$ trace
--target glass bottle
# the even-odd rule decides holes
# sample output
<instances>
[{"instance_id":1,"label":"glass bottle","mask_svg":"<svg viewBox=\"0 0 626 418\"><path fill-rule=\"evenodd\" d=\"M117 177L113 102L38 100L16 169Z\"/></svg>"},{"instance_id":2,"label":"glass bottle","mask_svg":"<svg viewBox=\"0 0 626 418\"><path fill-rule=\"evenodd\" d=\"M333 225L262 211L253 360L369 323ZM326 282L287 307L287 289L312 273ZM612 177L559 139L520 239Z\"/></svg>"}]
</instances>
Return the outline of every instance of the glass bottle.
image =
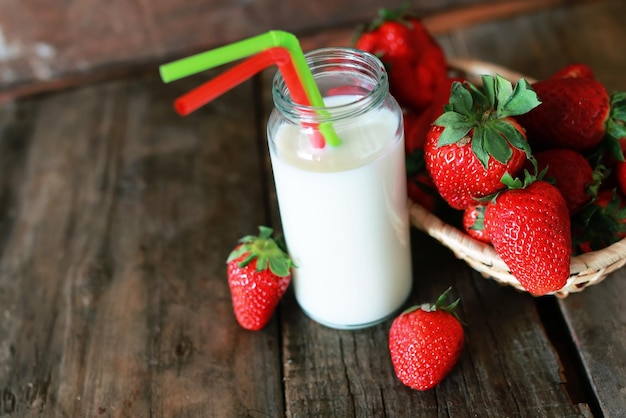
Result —
<instances>
[{"instance_id":1,"label":"glass bottle","mask_svg":"<svg viewBox=\"0 0 626 418\"><path fill-rule=\"evenodd\" d=\"M296 265L292 281L297 301L307 315L323 325L340 329L356 329L376 324L390 317L404 304L411 290L412 280L402 112L396 101L389 93L387 74L380 60L371 54L351 48L325 48L308 52L306 59L325 103L323 110L293 102L280 71L273 79L274 108L267 123L268 143L283 232L289 253ZM336 146L326 144L321 147L311 140L316 134L316 126L329 123L342 142Z\"/></svg>"}]
</instances>

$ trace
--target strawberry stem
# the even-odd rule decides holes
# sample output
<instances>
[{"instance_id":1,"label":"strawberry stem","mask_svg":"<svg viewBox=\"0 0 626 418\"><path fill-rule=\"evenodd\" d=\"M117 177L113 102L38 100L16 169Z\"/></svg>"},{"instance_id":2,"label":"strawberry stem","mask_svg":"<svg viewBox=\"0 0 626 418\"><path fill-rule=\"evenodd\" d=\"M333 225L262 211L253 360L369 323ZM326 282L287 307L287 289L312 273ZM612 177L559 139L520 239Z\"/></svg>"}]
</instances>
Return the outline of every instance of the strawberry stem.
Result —
<instances>
[{"instance_id":1,"label":"strawberry stem","mask_svg":"<svg viewBox=\"0 0 626 418\"><path fill-rule=\"evenodd\" d=\"M438 298L434 304L427 303L420 305L415 305L405 310L402 314L407 314L416 310L421 309L427 312L432 312L438 310L447 312L453 315L463 324L464 324L458 316L455 310L461 300L458 298L447 306L443 306L452 288L448 287Z\"/></svg>"}]
</instances>

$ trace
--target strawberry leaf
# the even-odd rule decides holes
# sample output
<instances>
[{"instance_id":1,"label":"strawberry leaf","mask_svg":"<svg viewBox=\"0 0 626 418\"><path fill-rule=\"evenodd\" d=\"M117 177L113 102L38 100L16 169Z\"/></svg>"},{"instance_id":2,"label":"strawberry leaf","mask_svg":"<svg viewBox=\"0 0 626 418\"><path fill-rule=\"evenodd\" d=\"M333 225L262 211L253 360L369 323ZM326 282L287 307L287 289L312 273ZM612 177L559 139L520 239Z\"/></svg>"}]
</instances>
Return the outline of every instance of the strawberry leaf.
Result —
<instances>
[{"instance_id":1,"label":"strawberry leaf","mask_svg":"<svg viewBox=\"0 0 626 418\"><path fill-rule=\"evenodd\" d=\"M495 78L496 94L496 98L497 102L496 107L498 114L503 117L506 116L503 111L510 102L514 100L512 83L503 77L496 74Z\"/></svg>"},{"instance_id":2,"label":"strawberry leaf","mask_svg":"<svg viewBox=\"0 0 626 418\"><path fill-rule=\"evenodd\" d=\"M500 163L505 164L512 156L513 152L507 142L499 132L492 126L489 125L484 128L484 137L485 149L487 153Z\"/></svg>"},{"instance_id":3,"label":"strawberry leaf","mask_svg":"<svg viewBox=\"0 0 626 418\"><path fill-rule=\"evenodd\" d=\"M435 120L434 124L448 128L465 128L470 129L472 124L468 116L464 114L459 113L455 111L446 111Z\"/></svg>"},{"instance_id":4,"label":"strawberry leaf","mask_svg":"<svg viewBox=\"0 0 626 418\"><path fill-rule=\"evenodd\" d=\"M460 114L465 116L472 115L472 109L474 100L469 90L461 83L455 80L451 88L451 95L450 102L453 106L454 111Z\"/></svg>"},{"instance_id":5,"label":"strawberry leaf","mask_svg":"<svg viewBox=\"0 0 626 418\"><path fill-rule=\"evenodd\" d=\"M230 253L227 259L227 262L237 259L247 252L248 250L244 248L241 246L238 247Z\"/></svg>"},{"instance_id":6,"label":"strawberry leaf","mask_svg":"<svg viewBox=\"0 0 626 418\"><path fill-rule=\"evenodd\" d=\"M473 112L475 117L476 114L481 115L486 113L491 107L492 102L486 94L477 87L469 82L464 85L470 90L473 101Z\"/></svg>"},{"instance_id":7,"label":"strawberry leaf","mask_svg":"<svg viewBox=\"0 0 626 418\"><path fill-rule=\"evenodd\" d=\"M483 89L488 102L491 107L495 109L497 90L495 79L493 76L484 75L481 77L483 84Z\"/></svg>"},{"instance_id":8,"label":"strawberry leaf","mask_svg":"<svg viewBox=\"0 0 626 418\"><path fill-rule=\"evenodd\" d=\"M604 139L604 144L608 149L610 153L620 161L624 161L624 156L620 146L619 141L622 138L626 138L626 92L616 92L611 95L610 108L610 113L606 128L606 135Z\"/></svg>"},{"instance_id":9,"label":"strawberry leaf","mask_svg":"<svg viewBox=\"0 0 626 418\"><path fill-rule=\"evenodd\" d=\"M531 151L529 143L523 135L511 124L505 121L499 120L494 121L495 129L508 141L510 145L525 152L528 159L531 155Z\"/></svg>"},{"instance_id":10,"label":"strawberry leaf","mask_svg":"<svg viewBox=\"0 0 626 418\"><path fill-rule=\"evenodd\" d=\"M453 111L449 111L438 117L434 124L445 127L437 141L437 146L441 146L453 144L458 142L469 133L472 128L466 116Z\"/></svg>"},{"instance_id":11,"label":"strawberry leaf","mask_svg":"<svg viewBox=\"0 0 626 418\"><path fill-rule=\"evenodd\" d=\"M287 259L274 257L269 259L269 267L272 272L278 276L283 277L287 276L291 267L291 263Z\"/></svg>"},{"instance_id":12,"label":"strawberry leaf","mask_svg":"<svg viewBox=\"0 0 626 418\"><path fill-rule=\"evenodd\" d=\"M262 271L266 269L267 268L268 260L267 256L265 255L259 255L257 259L256 270L258 271Z\"/></svg>"},{"instance_id":13,"label":"strawberry leaf","mask_svg":"<svg viewBox=\"0 0 626 418\"><path fill-rule=\"evenodd\" d=\"M523 188L523 182L517 177L514 178L508 171L503 174L503 175L500 181L506 186L510 189L519 189Z\"/></svg>"},{"instance_id":14,"label":"strawberry leaf","mask_svg":"<svg viewBox=\"0 0 626 418\"><path fill-rule=\"evenodd\" d=\"M463 128L449 127L444 129L438 139L438 146L450 145L458 142L468 134L471 128Z\"/></svg>"},{"instance_id":15,"label":"strawberry leaf","mask_svg":"<svg viewBox=\"0 0 626 418\"><path fill-rule=\"evenodd\" d=\"M510 94L508 98L499 99L498 113L500 117L517 116L528 112L539 105L541 104L535 92L526 80L522 78L516 84L513 90Z\"/></svg>"},{"instance_id":16,"label":"strawberry leaf","mask_svg":"<svg viewBox=\"0 0 626 418\"><path fill-rule=\"evenodd\" d=\"M482 127L475 128L471 144L472 151L483 167L486 170L488 166L489 154L486 148L485 144L486 142L484 138L485 132Z\"/></svg>"}]
</instances>

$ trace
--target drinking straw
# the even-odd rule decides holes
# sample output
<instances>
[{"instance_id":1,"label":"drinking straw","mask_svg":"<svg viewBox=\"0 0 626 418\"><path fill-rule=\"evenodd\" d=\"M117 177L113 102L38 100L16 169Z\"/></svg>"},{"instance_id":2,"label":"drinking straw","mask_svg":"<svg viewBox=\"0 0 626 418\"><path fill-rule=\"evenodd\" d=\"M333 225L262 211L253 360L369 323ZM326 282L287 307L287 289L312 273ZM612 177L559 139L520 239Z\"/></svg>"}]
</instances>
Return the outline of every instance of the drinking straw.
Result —
<instances>
[{"instance_id":1,"label":"drinking straw","mask_svg":"<svg viewBox=\"0 0 626 418\"><path fill-rule=\"evenodd\" d=\"M288 51L298 81L304 91L309 103L313 106L321 109L325 106L321 95L309 68L297 38L293 34L283 31L270 31L266 33L188 57L160 66L160 72L162 80L167 83L228 63L256 54L275 47L282 47ZM340 140L330 124L322 123L318 127L328 145L336 146L340 144Z\"/></svg>"},{"instance_id":2,"label":"drinking straw","mask_svg":"<svg viewBox=\"0 0 626 418\"><path fill-rule=\"evenodd\" d=\"M274 64L278 65L293 98L294 102L305 105L310 106L308 98L297 78L294 83L295 70L289 57L288 51L281 47L273 47L255 55L176 99L174 103L178 113L185 116L245 81L252 76Z\"/></svg>"},{"instance_id":3,"label":"drinking straw","mask_svg":"<svg viewBox=\"0 0 626 418\"><path fill-rule=\"evenodd\" d=\"M295 102L305 105L310 106L309 100L298 79L290 58L288 51L281 47L274 47L259 53L233 67L181 96L174 101L174 109L182 116L186 116L217 97L240 84L257 73L272 65L277 64ZM309 133L310 140L314 148L324 148L324 139L316 128Z\"/></svg>"}]
</instances>

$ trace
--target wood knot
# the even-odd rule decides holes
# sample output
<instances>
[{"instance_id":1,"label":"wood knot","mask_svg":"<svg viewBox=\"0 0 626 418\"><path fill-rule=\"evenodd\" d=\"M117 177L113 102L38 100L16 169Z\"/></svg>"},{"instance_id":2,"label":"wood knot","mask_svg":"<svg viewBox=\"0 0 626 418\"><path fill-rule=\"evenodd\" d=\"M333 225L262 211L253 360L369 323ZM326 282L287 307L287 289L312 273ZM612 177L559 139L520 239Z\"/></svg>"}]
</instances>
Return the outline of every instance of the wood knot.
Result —
<instances>
[{"instance_id":1,"label":"wood knot","mask_svg":"<svg viewBox=\"0 0 626 418\"><path fill-rule=\"evenodd\" d=\"M192 353L193 349L193 345L191 339L183 335L178 342L175 347L175 353L177 357L184 358L189 357Z\"/></svg>"}]
</instances>

